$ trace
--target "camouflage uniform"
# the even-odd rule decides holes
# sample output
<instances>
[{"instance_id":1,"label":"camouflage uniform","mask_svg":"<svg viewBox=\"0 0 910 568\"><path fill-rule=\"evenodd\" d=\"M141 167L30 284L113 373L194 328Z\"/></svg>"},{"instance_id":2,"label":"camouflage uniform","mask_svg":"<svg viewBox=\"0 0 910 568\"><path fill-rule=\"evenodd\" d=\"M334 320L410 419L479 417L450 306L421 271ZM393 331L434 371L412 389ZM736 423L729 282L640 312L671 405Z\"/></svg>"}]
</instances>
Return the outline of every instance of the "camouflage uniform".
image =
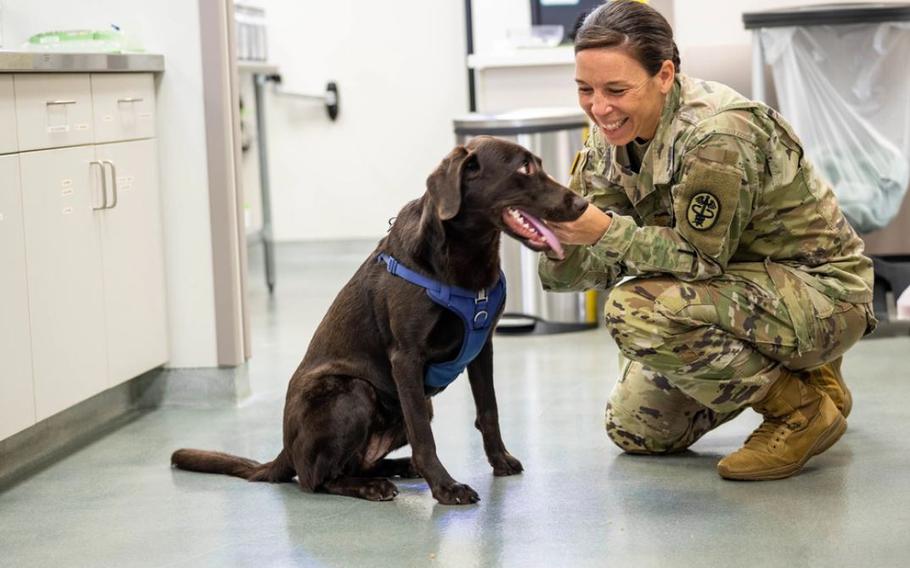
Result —
<instances>
[{"instance_id":1,"label":"camouflage uniform","mask_svg":"<svg viewBox=\"0 0 910 568\"><path fill-rule=\"evenodd\" d=\"M789 126L772 108L746 99L725 86L679 75L665 105L656 134L642 157L638 174L632 171L626 147L607 146L595 127L573 165L570 187L613 217L604 238L592 246L568 246L563 262L542 257L539 272L545 290L612 289L606 301L605 321L627 362L607 406L607 432L625 450L635 452L666 452L684 449L705 433L763 397L781 372L781 365L794 370L813 368L836 359L876 324L871 312L872 262L862 254L863 244L841 212L831 188L804 157L800 142Z\"/></svg>"}]
</instances>

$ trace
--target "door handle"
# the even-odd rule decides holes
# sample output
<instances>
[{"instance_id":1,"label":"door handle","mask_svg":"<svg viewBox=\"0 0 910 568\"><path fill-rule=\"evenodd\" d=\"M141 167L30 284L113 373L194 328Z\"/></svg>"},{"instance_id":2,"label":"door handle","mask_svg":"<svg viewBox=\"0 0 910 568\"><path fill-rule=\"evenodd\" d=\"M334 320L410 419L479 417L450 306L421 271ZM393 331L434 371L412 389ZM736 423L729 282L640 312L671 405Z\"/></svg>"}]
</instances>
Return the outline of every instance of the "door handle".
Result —
<instances>
[{"instance_id":1,"label":"door handle","mask_svg":"<svg viewBox=\"0 0 910 568\"><path fill-rule=\"evenodd\" d=\"M107 203L107 192L105 172L103 163L97 160L89 161L90 167L97 165L100 169L100 173L102 192L103 199L102 200L102 207L97 207L93 206L92 209L96 211L99 210L103 210L108 208Z\"/></svg>"},{"instance_id":2,"label":"door handle","mask_svg":"<svg viewBox=\"0 0 910 568\"><path fill-rule=\"evenodd\" d=\"M127 97L123 98L120 98L116 101L119 103L133 103L142 102L144 99L141 97Z\"/></svg>"},{"instance_id":3,"label":"door handle","mask_svg":"<svg viewBox=\"0 0 910 568\"><path fill-rule=\"evenodd\" d=\"M47 101L45 106L60 105L67 105L76 104L77 100L55 100L51 101Z\"/></svg>"},{"instance_id":4,"label":"door handle","mask_svg":"<svg viewBox=\"0 0 910 568\"><path fill-rule=\"evenodd\" d=\"M110 166L113 191L113 200L111 204L107 209L112 209L116 207L118 203L118 195L117 178L115 165L112 161L108 160L102 160L101 163ZM103 175L103 165L102 167L102 177Z\"/></svg>"}]
</instances>

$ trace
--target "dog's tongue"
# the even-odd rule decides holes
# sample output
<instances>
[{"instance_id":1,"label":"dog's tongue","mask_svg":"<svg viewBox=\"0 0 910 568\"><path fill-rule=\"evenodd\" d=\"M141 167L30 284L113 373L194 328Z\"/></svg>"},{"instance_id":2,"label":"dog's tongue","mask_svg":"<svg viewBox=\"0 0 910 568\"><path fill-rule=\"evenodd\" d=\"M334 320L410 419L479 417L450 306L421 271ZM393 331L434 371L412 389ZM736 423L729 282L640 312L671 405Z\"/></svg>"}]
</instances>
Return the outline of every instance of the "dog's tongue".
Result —
<instances>
[{"instance_id":1,"label":"dog's tongue","mask_svg":"<svg viewBox=\"0 0 910 568\"><path fill-rule=\"evenodd\" d=\"M541 221L532 215L521 209L518 209L519 213L540 233L544 241L549 245L551 249L556 255L560 259L564 258L564 251L559 240L551 230Z\"/></svg>"}]
</instances>

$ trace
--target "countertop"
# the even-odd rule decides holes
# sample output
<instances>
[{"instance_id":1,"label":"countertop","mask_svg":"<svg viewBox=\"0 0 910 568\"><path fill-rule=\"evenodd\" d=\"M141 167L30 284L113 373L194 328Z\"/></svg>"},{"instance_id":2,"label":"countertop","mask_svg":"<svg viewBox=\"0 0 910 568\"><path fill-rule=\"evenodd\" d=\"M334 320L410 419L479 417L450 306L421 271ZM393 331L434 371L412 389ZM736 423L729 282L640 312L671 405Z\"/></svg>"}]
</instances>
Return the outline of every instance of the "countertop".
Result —
<instances>
[{"instance_id":1,"label":"countertop","mask_svg":"<svg viewBox=\"0 0 910 568\"><path fill-rule=\"evenodd\" d=\"M31 72L42 73L65 72L69 73L86 72L164 72L164 56L159 54L135 53L124 54L120 53L63 53L6 51L0 50L0 73L27 73Z\"/></svg>"},{"instance_id":2,"label":"countertop","mask_svg":"<svg viewBox=\"0 0 910 568\"><path fill-rule=\"evenodd\" d=\"M492 68L519 67L561 65L574 65L574 47L569 45L549 48L529 48L473 54L467 57L467 64L470 69L481 70Z\"/></svg>"}]
</instances>

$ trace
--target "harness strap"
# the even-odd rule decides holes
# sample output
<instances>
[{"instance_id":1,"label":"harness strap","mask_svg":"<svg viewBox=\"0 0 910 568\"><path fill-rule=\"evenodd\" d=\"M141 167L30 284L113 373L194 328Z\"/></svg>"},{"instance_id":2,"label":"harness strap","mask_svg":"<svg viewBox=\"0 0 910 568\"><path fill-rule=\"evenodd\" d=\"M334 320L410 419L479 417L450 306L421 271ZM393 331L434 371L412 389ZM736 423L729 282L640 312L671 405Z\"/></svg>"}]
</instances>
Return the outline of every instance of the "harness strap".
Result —
<instances>
[{"instance_id":1,"label":"harness strap","mask_svg":"<svg viewBox=\"0 0 910 568\"><path fill-rule=\"evenodd\" d=\"M505 301L505 276L500 270L499 282L488 292L487 288L476 292L455 286L446 285L414 271L402 265L393 257L385 253L379 253L376 260L385 264L388 271L392 274L427 290L427 294L434 302L457 314L463 321L465 334L459 354L455 360L429 365L424 379L426 384L435 387L444 387L451 383L479 353L486 342L492 330L492 321L491 312L495 314Z\"/></svg>"}]
</instances>

